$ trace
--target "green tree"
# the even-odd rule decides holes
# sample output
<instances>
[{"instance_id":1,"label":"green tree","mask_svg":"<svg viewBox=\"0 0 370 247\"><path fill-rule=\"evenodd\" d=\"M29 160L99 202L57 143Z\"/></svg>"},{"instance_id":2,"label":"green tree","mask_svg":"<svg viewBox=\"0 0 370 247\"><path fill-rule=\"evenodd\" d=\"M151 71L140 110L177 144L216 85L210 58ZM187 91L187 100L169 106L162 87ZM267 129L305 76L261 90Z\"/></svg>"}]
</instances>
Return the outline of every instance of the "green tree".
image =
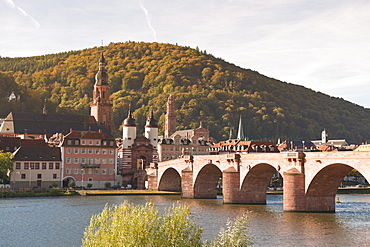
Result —
<instances>
[{"instance_id":1,"label":"green tree","mask_svg":"<svg viewBox=\"0 0 370 247\"><path fill-rule=\"evenodd\" d=\"M13 162L12 160L13 156L12 154L8 152L3 152L1 149L0 151L0 179L2 182L7 181L10 173L11 172L13 171Z\"/></svg>"},{"instance_id":2,"label":"green tree","mask_svg":"<svg viewBox=\"0 0 370 247\"><path fill-rule=\"evenodd\" d=\"M234 223L228 221L228 227L222 230L214 241L201 243L202 228L193 222L190 212L190 208L185 205L177 205L166 209L164 214L159 213L158 209L151 203L143 205L135 205L125 201L120 205L115 205L111 207L106 206L100 214L92 216L90 224L85 230L84 236L82 240L83 246L124 246L128 247L135 246L143 247L150 246L154 247L181 246L187 247L200 246L246 246L252 243L247 235L247 219L246 215L236 219Z\"/></svg>"}]
</instances>

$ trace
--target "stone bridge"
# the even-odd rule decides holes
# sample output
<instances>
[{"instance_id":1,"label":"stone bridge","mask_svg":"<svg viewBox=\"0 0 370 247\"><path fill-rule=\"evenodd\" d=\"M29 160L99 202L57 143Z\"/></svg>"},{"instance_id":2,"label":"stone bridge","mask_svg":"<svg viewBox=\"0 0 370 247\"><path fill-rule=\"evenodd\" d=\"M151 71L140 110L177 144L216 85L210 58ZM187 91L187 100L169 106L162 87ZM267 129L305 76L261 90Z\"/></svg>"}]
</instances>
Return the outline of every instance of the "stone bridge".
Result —
<instances>
[{"instance_id":1,"label":"stone bridge","mask_svg":"<svg viewBox=\"0 0 370 247\"><path fill-rule=\"evenodd\" d=\"M307 152L263 153L214 155L189 156L184 158L162 162L147 169L148 179L148 189L156 189L162 191L181 191L184 198L216 198L218 181L222 177L223 203L262 204L266 204L266 190L274 173L279 172L283 178L283 202L285 211L310 212L335 212L335 197L338 189L344 177L353 169L358 170L370 182L370 152L361 152L349 151L347 152Z\"/></svg>"}]
</instances>

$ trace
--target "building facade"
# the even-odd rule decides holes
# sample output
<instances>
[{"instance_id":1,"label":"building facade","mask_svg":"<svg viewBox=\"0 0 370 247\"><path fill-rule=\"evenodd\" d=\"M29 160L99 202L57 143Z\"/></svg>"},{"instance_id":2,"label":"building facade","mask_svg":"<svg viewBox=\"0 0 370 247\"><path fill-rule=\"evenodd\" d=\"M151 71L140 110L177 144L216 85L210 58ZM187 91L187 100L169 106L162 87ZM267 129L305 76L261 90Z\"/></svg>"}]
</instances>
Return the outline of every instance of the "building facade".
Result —
<instances>
[{"instance_id":1,"label":"building facade","mask_svg":"<svg viewBox=\"0 0 370 247\"><path fill-rule=\"evenodd\" d=\"M69 182L75 182L76 186L81 187L87 187L87 184L91 184L93 188L104 188L106 183L115 184L117 165L117 148L114 138L107 134L101 131L77 131L71 130L71 132L65 136L60 146L63 162L62 167L63 187L68 187Z\"/></svg>"},{"instance_id":2,"label":"building facade","mask_svg":"<svg viewBox=\"0 0 370 247\"><path fill-rule=\"evenodd\" d=\"M25 188L29 189L34 188L48 188L54 186L61 187L62 167L61 151L59 147L40 146L21 146L13 153L14 167L10 177L11 179L11 185L13 189L20 189Z\"/></svg>"}]
</instances>

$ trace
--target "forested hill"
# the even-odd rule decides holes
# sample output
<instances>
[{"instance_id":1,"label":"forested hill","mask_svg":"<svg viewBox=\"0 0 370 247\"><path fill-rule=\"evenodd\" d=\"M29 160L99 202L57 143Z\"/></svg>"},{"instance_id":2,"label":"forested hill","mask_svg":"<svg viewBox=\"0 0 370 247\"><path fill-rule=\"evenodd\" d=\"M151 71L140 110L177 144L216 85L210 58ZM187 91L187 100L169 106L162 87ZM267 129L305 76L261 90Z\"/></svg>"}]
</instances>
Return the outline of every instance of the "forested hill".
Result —
<instances>
[{"instance_id":1,"label":"forested hill","mask_svg":"<svg viewBox=\"0 0 370 247\"><path fill-rule=\"evenodd\" d=\"M47 98L47 107L49 112L84 114L89 114L95 73L98 69L98 62L101 52L104 53L111 91L114 114L114 122L118 128L127 114L128 106L131 102L137 124L141 132L151 106L163 133L164 119L166 109L165 104L169 94L174 95L177 109L177 129L197 128L200 122L211 131L211 135L217 140L226 140L232 127L235 138L239 116L242 116L246 136L253 140L275 140L279 139L312 140L321 138L321 131L325 128L329 134L329 139L345 139L351 143L359 143L370 139L370 110L344 100L313 91L304 87L275 80L248 69L243 69L197 49L168 44L126 42L128 43L115 43L108 46L42 56L19 58L0 58L0 117L4 117L11 111L41 112L44 101ZM20 96L20 103L15 100L8 102L7 96L13 91ZM121 135L117 131L116 136Z\"/></svg>"}]
</instances>

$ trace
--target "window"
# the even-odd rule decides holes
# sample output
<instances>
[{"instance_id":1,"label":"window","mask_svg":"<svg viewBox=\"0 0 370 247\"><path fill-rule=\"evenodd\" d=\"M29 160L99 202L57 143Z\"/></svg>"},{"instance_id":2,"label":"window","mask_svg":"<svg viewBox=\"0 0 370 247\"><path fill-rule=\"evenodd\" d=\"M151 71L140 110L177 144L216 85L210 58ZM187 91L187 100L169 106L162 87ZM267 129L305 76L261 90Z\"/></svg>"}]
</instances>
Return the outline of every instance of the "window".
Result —
<instances>
[{"instance_id":1,"label":"window","mask_svg":"<svg viewBox=\"0 0 370 247\"><path fill-rule=\"evenodd\" d=\"M37 174L37 179L41 179L42 178L42 174Z\"/></svg>"},{"instance_id":2,"label":"window","mask_svg":"<svg viewBox=\"0 0 370 247\"><path fill-rule=\"evenodd\" d=\"M72 145L72 140L68 139L70 140L67 140L67 145Z\"/></svg>"},{"instance_id":3,"label":"window","mask_svg":"<svg viewBox=\"0 0 370 247\"><path fill-rule=\"evenodd\" d=\"M35 168L34 163L30 163L30 169L34 169Z\"/></svg>"},{"instance_id":4,"label":"window","mask_svg":"<svg viewBox=\"0 0 370 247\"><path fill-rule=\"evenodd\" d=\"M72 149L71 148L67 148L67 154L71 154L72 153Z\"/></svg>"},{"instance_id":5,"label":"window","mask_svg":"<svg viewBox=\"0 0 370 247\"><path fill-rule=\"evenodd\" d=\"M95 160L95 164L100 164L100 158L96 158Z\"/></svg>"},{"instance_id":6,"label":"window","mask_svg":"<svg viewBox=\"0 0 370 247\"><path fill-rule=\"evenodd\" d=\"M113 164L114 163L114 159L112 158L109 159L109 164Z\"/></svg>"},{"instance_id":7,"label":"window","mask_svg":"<svg viewBox=\"0 0 370 247\"><path fill-rule=\"evenodd\" d=\"M105 149L103 149L102 152L103 155L106 155L107 154L107 150Z\"/></svg>"},{"instance_id":8,"label":"window","mask_svg":"<svg viewBox=\"0 0 370 247\"><path fill-rule=\"evenodd\" d=\"M89 158L89 163L87 164L93 164L93 158Z\"/></svg>"},{"instance_id":9,"label":"window","mask_svg":"<svg viewBox=\"0 0 370 247\"><path fill-rule=\"evenodd\" d=\"M110 155L113 155L114 153L114 149L110 149L109 152Z\"/></svg>"},{"instance_id":10,"label":"window","mask_svg":"<svg viewBox=\"0 0 370 247\"><path fill-rule=\"evenodd\" d=\"M109 174L112 175L113 173L113 169L111 167L109 170Z\"/></svg>"},{"instance_id":11,"label":"window","mask_svg":"<svg viewBox=\"0 0 370 247\"><path fill-rule=\"evenodd\" d=\"M70 169L66 169L66 174L70 174Z\"/></svg>"},{"instance_id":12,"label":"window","mask_svg":"<svg viewBox=\"0 0 370 247\"><path fill-rule=\"evenodd\" d=\"M100 145L100 140L97 140L96 143L96 145Z\"/></svg>"},{"instance_id":13,"label":"window","mask_svg":"<svg viewBox=\"0 0 370 247\"><path fill-rule=\"evenodd\" d=\"M95 174L99 174L99 169L95 169Z\"/></svg>"},{"instance_id":14,"label":"window","mask_svg":"<svg viewBox=\"0 0 370 247\"><path fill-rule=\"evenodd\" d=\"M109 141L109 145L112 146L114 146L114 141Z\"/></svg>"},{"instance_id":15,"label":"window","mask_svg":"<svg viewBox=\"0 0 370 247\"><path fill-rule=\"evenodd\" d=\"M21 179L26 179L26 174L21 174Z\"/></svg>"},{"instance_id":16,"label":"window","mask_svg":"<svg viewBox=\"0 0 370 247\"><path fill-rule=\"evenodd\" d=\"M60 163L55 163L55 169L60 169Z\"/></svg>"},{"instance_id":17,"label":"window","mask_svg":"<svg viewBox=\"0 0 370 247\"><path fill-rule=\"evenodd\" d=\"M102 164L107 164L107 159L106 158L102 158Z\"/></svg>"},{"instance_id":18,"label":"window","mask_svg":"<svg viewBox=\"0 0 370 247\"><path fill-rule=\"evenodd\" d=\"M74 174L79 174L79 169L75 168L77 169L74 169Z\"/></svg>"},{"instance_id":19,"label":"window","mask_svg":"<svg viewBox=\"0 0 370 247\"><path fill-rule=\"evenodd\" d=\"M84 140L82 140L81 143L81 145L86 145L86 141Z\"/></svg>"},{"instance_id":20,"label":"window","mask_svg":"<svg viewBox=\"0 0 370 247\"><path fill-rule=\"evenodd\" d=\"M103 146L107 146L107 141L103 141Z\"/></svg>"},{"instance_id":21,"label":"window","mask_svg":"<svg viewBox=\"0 0 370 247\"><path fill-rule=\"evenodd\" d=\"M42 163L42 169L45 170L47 166L46 163Z\"/></svg>"},{"instance_id":22,"label":"window","mask_svg":"<svg viewBox=\"0 0 370 247\"><path fill-rule=\"evenodd\" d=\"M96 149L95 152L95 154L100 154L100 149Z\"/></svg>"},{"instance_id":23,"label":"window","mask_svg":"<svg viewBox=\"0 0 370 247\"><path fill-rule=\"evenodd\" d=\"M53 174L53 179L57 179L57 174Z\"/></svg>"},{"instance_id":24,"label":"window","mask_svg":"<svg viewBox=\"0 0 370 247\"><path fill-rule=\"evenodd\" d=\"M66 161L67 164L71 164L72 162L72 158L67 158Z\"/></svg>"},{"instance_id":25,"label":"window","mask_svg":"<svg viewBox=\"0 0 370 247\"><path fill-rule=\"evenodd\" d=\"M88 153L91 154L93 153L93 149L88 149Z\"/></svg>"},{"instance_id":26,"label":"window","mask_svg":"<svg viewBox=\"0 0 370 247\"><path fill-rule=\"evenodd\" d=\"M82 149L81 150L81 154L85 154L86 153L86 149L84 148Z\"/></svg>"},{"instance_id":27,"label":"window","mask_svg":"<svg viewBox=\"0 0 370 247\"><path fill-rule=\"evenodd\" d=\"M74 164L78 164L79 162L79 158L74 158Z\"/></svg>"},{"instance_id":28,"label":"window","mask_svg":"<svg viewBox=\"0 0 370 247\"><path fill-rule=\"evenodd\" d=\"M89 143L89 145L93 145L93 141L90 140Z\"/></svg>"},{"instance_id":29,"label":"window","mask_svg":"<svg viewBox=\"0 0 370 247\"><path fill-rule=\"evenodd\" d=\"M76 146L81 145L78 143L80 143L78 139L75 139L74 143Z\"/></svg>"},{"instance_id":30,"label":"window","mask_svg":"<svg viewBox=\"0 0 370 247\"><path fill-rule=\"evenodd\" d=\"M35 169L40 169L40 163L35 163Z\"/></svg>"},{"instance_id":31,"label":"window","mask_svg":"<svg viewBox=\"0 0 370 247\"><path fill-rule=\"evenodd\" d=\"M74 151L75 154L78 154L79 153L79 149L77 148L75 148Z\"/></svg>"},{"instance_id":32,"label":"window","mask_svg":"<svg viewBox=\"0 0 370 247\"><path fill-rule=\"evenodd\" d=\"M20 162L16 162L16 169L20 169L21 167L21 163Z\"/></svg>"},{"instance_id":33,"label":"window","mask_svg":"<svg viewBox=\"0 0 370 247\"><path fill-rule=\"evenodd\" d=\"M102 174L106 174L107 173L106 169L102 169Z\"/></svg>"},{"instance_id":34,"label":"window","mask_svg":"<svg viewBox=\"0 0 370 247\"><path fill-rule=\"evenodd\" d=\"M54 164L50 162L49 163L49 169L54 169Z\"/></svg>"},{"instance_id":35,"label":"window","mask_svg":"<svg viewBox=\"0 0 370 247\"><path fill-rule=\"evenodd\" d=\"M92 178L88 178L88 181L93 181L93 179Z\"/></svg>"},{"instance_id":36,"label":"window","mask_svg":"<svg viewBox=\"0 0 370 247\"><path fill-rule=\"evenodd\" d=\"M81 162L82 164L86 164L86 158L81 158Z\"/></svg>"}]
</instances>

